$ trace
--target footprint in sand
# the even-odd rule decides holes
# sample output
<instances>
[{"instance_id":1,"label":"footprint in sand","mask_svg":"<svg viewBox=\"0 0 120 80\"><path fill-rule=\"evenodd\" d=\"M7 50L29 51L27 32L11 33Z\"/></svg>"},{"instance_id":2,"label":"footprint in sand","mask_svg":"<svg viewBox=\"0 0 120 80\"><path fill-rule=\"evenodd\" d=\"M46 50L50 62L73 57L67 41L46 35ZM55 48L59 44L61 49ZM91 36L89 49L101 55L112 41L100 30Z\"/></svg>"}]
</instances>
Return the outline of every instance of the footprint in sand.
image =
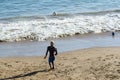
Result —
<instances>
[{"instance_id":1,"label":"footprint in sand","mask_svg":"<svg viewBox=\"0 0 120 80\"><path fill-rule=\"evenodd\" d=\"M118 70L117 71L120 75L120 70Z\"/></svg>"},{"instance_id":2,"label":"footprint in sand","mask_svg":"<svg viewBox=\"0 0 120 80\"><path fill-rule=\"evenodd\" d=\"M15 61L15 63L20 63L20 61Z\"/></svg>"}]
</instances>

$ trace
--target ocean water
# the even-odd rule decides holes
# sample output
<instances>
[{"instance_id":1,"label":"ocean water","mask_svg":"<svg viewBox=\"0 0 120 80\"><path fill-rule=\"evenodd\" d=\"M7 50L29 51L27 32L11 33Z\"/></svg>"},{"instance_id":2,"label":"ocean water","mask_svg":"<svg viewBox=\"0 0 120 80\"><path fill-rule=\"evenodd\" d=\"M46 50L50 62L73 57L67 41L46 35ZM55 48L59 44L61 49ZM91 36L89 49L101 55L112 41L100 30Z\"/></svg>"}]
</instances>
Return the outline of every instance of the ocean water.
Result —
<instances>
[{"instance_id":1,"label":"ocean water","mask_svg":"<svg viewBox=\"0 0 120 80\"><path fill-rule=\"evenodd\" d=\"M105 32L107 33L93 34L86 35L82 36L84 35L79 35L72 37L63 38L59 39L54 39L55 43L55 47L57 48L58 54L61 54L59 53L64 52L76 50L89 48L94 47L115 47L120 46L120 32L116 32L114 39L113 37L112 37L110 32ZM27 41L23 42L25 41L19 42L6 42L0 43L0 57L13 57L17 56L15 57L26 56L44 56L46 52L47 48L47 46L49 46L50 41L48 40L44 41L35 41L31 42Z\"/></svg>"},{"instance_id":2,"label":"ocean water","mask_svg":"<svg viewBox=\"0 0 120 80\"><path fill-rule=\"evenodd\" d=\"M120 0L0 0L0 41L9 41L13 42L15 41L30 40L34 40L41 41L45 40L49 38L58 38L67 36L71 36L77 34L94 33L98 33L110 31L119 31L120 29ZM56 11L56 16L52 15L54 11L55 13Z\"/></svg>"}]
</instances>

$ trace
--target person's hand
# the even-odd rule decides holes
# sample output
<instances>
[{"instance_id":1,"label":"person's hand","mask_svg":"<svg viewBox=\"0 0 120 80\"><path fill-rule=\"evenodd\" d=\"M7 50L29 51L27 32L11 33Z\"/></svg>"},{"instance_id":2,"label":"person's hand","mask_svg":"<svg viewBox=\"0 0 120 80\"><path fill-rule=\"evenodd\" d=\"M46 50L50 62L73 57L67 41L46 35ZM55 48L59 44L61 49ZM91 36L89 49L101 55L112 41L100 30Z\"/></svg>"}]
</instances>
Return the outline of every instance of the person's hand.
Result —
<instances>
[{"instance_id":1,"label":"person's hand","mask_svg":"<svg viewBox=\"0 0 120 80\"><path fill-rule=\"evenodd\" d=\"M46 59L46 56L43 58Z\"/></svg>"}]
</instances>

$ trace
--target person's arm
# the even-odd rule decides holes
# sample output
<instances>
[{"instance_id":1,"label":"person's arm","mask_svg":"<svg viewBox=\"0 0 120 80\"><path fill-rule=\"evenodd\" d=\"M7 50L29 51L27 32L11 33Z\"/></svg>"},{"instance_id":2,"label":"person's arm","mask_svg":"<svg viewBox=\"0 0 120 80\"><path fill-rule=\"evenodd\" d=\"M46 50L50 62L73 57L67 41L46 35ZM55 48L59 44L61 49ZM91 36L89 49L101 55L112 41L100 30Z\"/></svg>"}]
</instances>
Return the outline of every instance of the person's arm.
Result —
<instances>
[{"instance_id":1,"label":"person's arm","mask_svg":"<svg viewBox=\"0 0 120 80\"><path fill-rule=\"evenodd\" d=\"M47 56L48 52L48 47L46 53L46 54L44 58L44 60Z\"/></svg>"},{"instance_id":2,"label":"person's arm","mask_svg":"<svg viewBox=\"0 0 120 80\"><path fill-rule=\"evenodd\" d=\"M55 55L59 54L57 52L57 48L55 48Z\"/></svg>"}]
</instances>

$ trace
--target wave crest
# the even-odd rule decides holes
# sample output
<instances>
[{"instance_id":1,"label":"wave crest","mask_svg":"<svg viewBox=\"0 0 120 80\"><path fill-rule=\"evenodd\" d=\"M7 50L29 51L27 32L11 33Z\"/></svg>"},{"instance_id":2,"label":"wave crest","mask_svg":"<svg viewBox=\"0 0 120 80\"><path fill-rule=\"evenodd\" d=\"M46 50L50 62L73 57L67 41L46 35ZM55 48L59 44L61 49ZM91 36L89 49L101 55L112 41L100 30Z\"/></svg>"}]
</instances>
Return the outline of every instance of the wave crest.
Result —
<instances>
[{"instance_id":1,"label":"wave crest","mask_svg":"<svg viewBox=\"0 0 120 80\"><path fill-rule=\"evenodd\" d=\"M36 18L32 17L26 19L24 18L21 19L15 18L19 20L16 20L10 21L10 19L6 19L9 21L4 20L4 21L2 19L0 22L0 37L1 37L0 41L13 41L30 40L36 40L40 41L45 40L49 38L57 38L61 37L70 36L78 34L93 33L99 33L114 30L120 30L120 14L118 13L108 13L104 15L81 15L67 16L49 16ZM5 21L6 21L7 22L3 22ZM117 12L119 12L118 10Z\"/></svg>"}]
</instances>

